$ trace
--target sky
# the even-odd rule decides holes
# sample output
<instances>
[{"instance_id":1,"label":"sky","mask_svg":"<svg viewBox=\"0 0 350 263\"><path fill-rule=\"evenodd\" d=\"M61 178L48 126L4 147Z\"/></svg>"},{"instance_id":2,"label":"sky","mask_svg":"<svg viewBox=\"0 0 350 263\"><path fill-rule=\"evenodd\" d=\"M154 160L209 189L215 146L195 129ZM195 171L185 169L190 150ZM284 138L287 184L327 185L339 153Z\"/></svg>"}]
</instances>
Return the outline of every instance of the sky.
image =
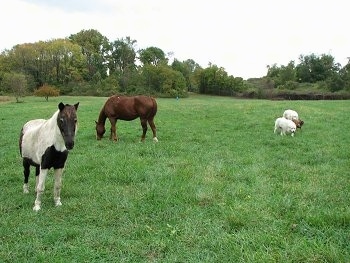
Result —
<instances>
[{"instance_id":1,"label":"sky","mask_svg":"<svg viewBox=\"0 0 350 263\"><path fill-rule=\"evenodd\" d=\"M344 66L350 56L350 34L347 29L350 25L350 18L346 0L318 1L296 0L291 1L279 0L217 0L213 1L169 0L16 0L8 1L0 0L0 52L19 44L36 42L68 37L83 30L95 29L112 41L128 37L137 41L136 50L153 46L161 49L169 55L170 61L175 58L180 61L192 59L204 68L211 64L224 68L229 75L246 79L264 77L267 72L267 65L286 65L293 60L298 65L300 55L320 55L325 54L333 56L336 62Z\"/></svg>"}]
</instances>

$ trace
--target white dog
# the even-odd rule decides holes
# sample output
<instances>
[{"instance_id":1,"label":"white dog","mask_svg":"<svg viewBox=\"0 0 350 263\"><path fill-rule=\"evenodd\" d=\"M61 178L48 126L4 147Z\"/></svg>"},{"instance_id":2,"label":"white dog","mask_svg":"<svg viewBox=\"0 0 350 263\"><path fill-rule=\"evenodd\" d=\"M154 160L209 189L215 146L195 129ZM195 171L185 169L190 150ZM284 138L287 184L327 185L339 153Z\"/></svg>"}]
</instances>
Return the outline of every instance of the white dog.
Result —
<instances>
[{"instance_id":1,"label":"white dog","mask_svg":"<svg viewBox=\"0 0 350 263\"><path fill-rule=\"evenodd\" d=\"M285 110L283 114L283 117L287 119L291 120L295 123L297 128L301 129L302 125L303 127L304 121L300 119L299 118L298 113L296 111L289 109L287 110Z\"/></svg>"},{"instance_id":2,"label":"white dog","mask_svg":"<svg viewBox=\"0 0 350 263\"><path fill-rule=\"evenodd\" d=\"M281 134L279 135L284 135L291 134L292 138L293 137L296 131L296 125L294 122L283 117L279 117L281 118L277 118L275 122L274 133L278 132Z\"/></svg>"},{"instance_id":3,"label":"white dog","mask_svg":"<svg viewBox=\"0 0 350 263\"><path fill-rule=\"evenodd\" d=\"M285 110L283 114L283 117L290 120L299 120L299 117L297 112L293 110L289 109L287 110Z\"/></svg>"}]
</instances>

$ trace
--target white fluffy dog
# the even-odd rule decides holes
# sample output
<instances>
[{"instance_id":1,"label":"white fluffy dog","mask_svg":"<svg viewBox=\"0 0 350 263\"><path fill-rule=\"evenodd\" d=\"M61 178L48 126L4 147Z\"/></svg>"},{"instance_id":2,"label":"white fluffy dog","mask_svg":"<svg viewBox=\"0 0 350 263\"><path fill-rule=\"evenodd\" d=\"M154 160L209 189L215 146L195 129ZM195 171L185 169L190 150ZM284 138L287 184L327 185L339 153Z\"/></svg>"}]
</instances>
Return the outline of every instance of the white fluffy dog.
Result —
<instances>
[{"instance_id":1,"label":"white fluffy dog","mask_svg":"<svg viewBox=\"0 0 350 263\"><path fill-rule=\"evenodd\" d=\"M291 134L292 138L293 137L296 131L296 124L292 121L283 117L279 117L281 118L277 118L275 122L274 133L278 132L281 134L279 135L284 135Z\"/></svg>"},{"instance_id":2,"label":"white fluffy dog","mask_svg":"<svg viewBox=\"0 0 350 263\"><path fill-rule=\"evenodd\" d=\"M299 120L299 117L297 112L293 110L289 109L287 110L285 110L283 114L283 117L290 120Z\"/></svg>"},{"instance_id":3,"label":"white fluffy dog","mask_svg":"<svg viewBox=\"0 0 350 263\"><path fill-rule=\"evenodd\" d=\"M297 128L298 128L302 129L301 128L305 122L300 119L299 118L298 113L296 111L290 109L286 110L285 110L283 114L283 117L287 119L291 120L296 124Z\"/></svg>"}]
</instances>

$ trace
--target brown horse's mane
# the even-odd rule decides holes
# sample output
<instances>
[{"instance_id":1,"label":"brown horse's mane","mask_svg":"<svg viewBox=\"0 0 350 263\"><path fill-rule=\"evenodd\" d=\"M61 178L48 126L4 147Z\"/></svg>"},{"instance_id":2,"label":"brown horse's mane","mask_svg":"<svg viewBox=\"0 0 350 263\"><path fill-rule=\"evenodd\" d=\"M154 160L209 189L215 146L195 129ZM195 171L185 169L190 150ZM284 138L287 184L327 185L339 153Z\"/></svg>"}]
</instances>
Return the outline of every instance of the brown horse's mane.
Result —
<instances>
[{"instance_id":1,"label":"brown horse's mane","mask_svg":"<svg viewBox=\"0 0 350 263\"><path fill-rule=\"evenodd\" d=\"M103 107L100 112L97 123L105 125L105 122L107 118L107 115L105 113L105 107Z\"/></svg>"}]
</instances>

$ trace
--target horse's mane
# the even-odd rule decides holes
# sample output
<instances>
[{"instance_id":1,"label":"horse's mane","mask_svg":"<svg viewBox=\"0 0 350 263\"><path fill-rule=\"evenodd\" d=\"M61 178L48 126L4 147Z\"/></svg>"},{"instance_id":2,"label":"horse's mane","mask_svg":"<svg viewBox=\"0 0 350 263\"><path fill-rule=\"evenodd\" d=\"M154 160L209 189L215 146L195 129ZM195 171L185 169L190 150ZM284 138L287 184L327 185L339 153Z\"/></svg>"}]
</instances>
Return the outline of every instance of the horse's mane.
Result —
<instances>
[{"instance_id":1,"label":"horse's mane","mask_svg":"<svg viewBox=\"0 0 350 263\"><path fill-rule=\"evenodd\" d=\"M104 105L99 114L98 120L97 123L101 124L105 124L105 123L107 116L105 113L105 105Z\"/></svg>"}]
</instances>

